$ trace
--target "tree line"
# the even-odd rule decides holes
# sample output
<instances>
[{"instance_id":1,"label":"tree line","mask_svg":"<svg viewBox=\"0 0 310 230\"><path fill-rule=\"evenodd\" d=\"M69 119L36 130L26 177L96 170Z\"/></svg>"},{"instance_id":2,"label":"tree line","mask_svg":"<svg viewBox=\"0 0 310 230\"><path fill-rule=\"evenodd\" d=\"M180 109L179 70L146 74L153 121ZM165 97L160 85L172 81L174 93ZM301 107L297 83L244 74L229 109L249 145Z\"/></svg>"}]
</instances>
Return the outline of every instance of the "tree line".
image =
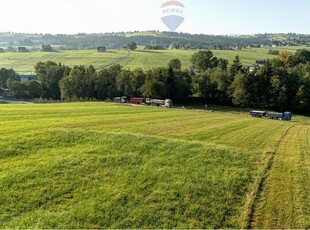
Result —
<instances>
[{"instance_id":1,"label":"tree line","mask_svg":"<svg viewBox=\"0 0 310 230\"><path fill-rule=\"evenodd\" d=\"M141 69L128 70L119 65L115 65L108 68L97 70L92 66L78 66L70 67L50 61L36 63L35 70L38 81L31 81L21 82L14 70L0 69L0 93L9 93L12 97L25 99L40 98L71 101L80 100L108 100L117 96L163 98L169 98L178 103L198 102L269 109L281 111L289 110L306 113L310 112L310 51L306 50L298 50L295 54L284 52L274 59L268 61L258 69L253 69L243 65L237 55L230 66L227 60L215 57L211 51L199 51L191 57L191 69L182 71L182 65L179 59L171 60L166 67L156 68L145 71Z\"/></svg>"},{"instance_id":2,"label":"tree line","mask_svg":"<svg viewBox=\"0 0 310 230\"><path fill-rule=\"evenodd\" d=\"M258 47L261 45L269 46L274 45L280 46L293 45L308 45L310 41L310 35L286 34L282 34L280 35L286 39L277 42L277 34L262 34L250 36L226 36L214 35L194 34L170 32L149 31L147 32L142 32L126 33L122 32L118 33L92 34L88 34L82 33L73 35L59 34L55 35L47 34L34 34L12 33L0 33L0 43L5 44L10 47L15 46L36 46L46 44L61 46L70 49L94 49L99 46L104 46L108 49L116 49L121 48L130 41L133 40L140 45L156 47L164 47L168 48L172 43L175 47L179 47L197 49L227 49L231 47L241 46L239 47L252 46Z\"/></svg>"}]
</instances>

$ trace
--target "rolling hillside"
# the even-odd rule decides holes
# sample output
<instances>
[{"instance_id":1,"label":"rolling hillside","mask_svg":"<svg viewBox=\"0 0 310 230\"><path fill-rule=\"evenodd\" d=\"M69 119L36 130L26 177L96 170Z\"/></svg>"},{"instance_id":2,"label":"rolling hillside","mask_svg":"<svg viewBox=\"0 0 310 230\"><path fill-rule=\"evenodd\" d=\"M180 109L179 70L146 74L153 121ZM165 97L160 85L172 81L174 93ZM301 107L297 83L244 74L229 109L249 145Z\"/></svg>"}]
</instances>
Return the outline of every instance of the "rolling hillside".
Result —
<instances>
[{"instance_id":1,"label":"rolling hillside","mask_svg":"<svg viewBox=\"0 0 310 230\"><path fill-rule=\"evenodd\" d=\"M137 50L128 54L128 51L122 50L113 50L103 53L99 53L94 50L80 50L78 51L62 51L49 53L43 52L15 53L0 53L0 68L12 68L19 73L33 73L35 64L41 61L42 62L50 60L70 66L79 65L92 65L96 68L108 67L114 64L119 64L127 68L132 69L141 68L145 70L154 68L155 67L161 67L166 66L169 61L176 58L180 59L184 69L189 68L190 66L190 57L198 50L167 50L155 51ZM236 55L239 55L241 60L244 65L249 65L258 60L270 58L274 58L276 56L268 54L268 49L256 49L250 49L239 51L229 51L213 50L215 56L227 59L231 64ZM283 51L288 51L293 52L304 47L283 47L276 49Z\"/></svg>"}]
</instances>

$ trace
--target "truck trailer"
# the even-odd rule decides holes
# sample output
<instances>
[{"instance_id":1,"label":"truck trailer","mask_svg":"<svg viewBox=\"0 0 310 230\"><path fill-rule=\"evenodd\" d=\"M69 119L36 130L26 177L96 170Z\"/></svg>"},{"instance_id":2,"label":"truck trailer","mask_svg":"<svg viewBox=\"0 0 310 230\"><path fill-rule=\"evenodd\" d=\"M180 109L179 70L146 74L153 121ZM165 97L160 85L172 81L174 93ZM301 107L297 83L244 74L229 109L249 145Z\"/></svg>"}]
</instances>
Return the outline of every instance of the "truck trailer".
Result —
<instances>
[{"instance_id":1,"label":"truck trailer","mask_svg":"<svg viewBox=\"0 0 310 230\"><path fill-rule=\"evenodd\" d=\"M266 117L270 119L283 120L287 120L287 121L292 119L292 115L291 112L278 113L274 112L267 112Z\"/></svg>"},{"instance_id":2,"label":"truck trailer","mask_svg":"<svg viewBox=\"0 0 310 230\"><path fill-rule=\"evenodd\" d=\"M292 113L290 112L286 112L282 113L272 112L260 111L252 110L251 112L250 110L250 115L254 117L266 118L280 120L284 120L288 121L292 119Z\"/></svg>"},{"instance_id":3,"label":"truck trailer","mask_svg":"<svg viewBox=\"0 0 310 230\"><path fill-rule=\"evenodd\" d=\"M250 110L250 115L254 117L265 117L266 116L266 112L264 111L260 111L252 110L251 112Z\"/></svg>"},{"instance_id":4,"label":"truck trailer","mask_svg":"<svg viewBox=\"0 0 310 230\"><path fill-rule=\"evenodd\" d=\"M147 98L145 103L152 106L161 106L169 108L173 107L173 103L171 99L167 99L163 100L159 99L153 99Z\"/></svg>"},{"instance_id":5,"label":"truck trailer","mask_svg":"<svg viewBox=\"0 0 310 230\"><path fill-rule=\"evenodd\" d=\"M130 103L135 104L145 104L145 100L146 102L145 98L131 98L130 101Z\"/></svg>"}]
</instances>

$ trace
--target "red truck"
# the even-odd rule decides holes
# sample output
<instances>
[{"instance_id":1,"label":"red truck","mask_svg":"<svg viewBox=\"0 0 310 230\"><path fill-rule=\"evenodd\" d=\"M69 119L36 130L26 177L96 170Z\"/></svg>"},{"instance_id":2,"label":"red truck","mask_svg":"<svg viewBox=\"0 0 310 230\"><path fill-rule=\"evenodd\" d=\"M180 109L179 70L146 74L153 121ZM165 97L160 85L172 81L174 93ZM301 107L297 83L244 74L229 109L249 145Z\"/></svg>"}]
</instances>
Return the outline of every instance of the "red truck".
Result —
<instances>
[{"instance_id":1,"label":"red truck","mask_svg":"<svg viewBox=\"0 0 310 230\"><path fill-rule=\"evenodd\" d=\"M145 104L145 98L131 98L130 101L130 103L135 104Z\"/></svg>"}]
</instances>

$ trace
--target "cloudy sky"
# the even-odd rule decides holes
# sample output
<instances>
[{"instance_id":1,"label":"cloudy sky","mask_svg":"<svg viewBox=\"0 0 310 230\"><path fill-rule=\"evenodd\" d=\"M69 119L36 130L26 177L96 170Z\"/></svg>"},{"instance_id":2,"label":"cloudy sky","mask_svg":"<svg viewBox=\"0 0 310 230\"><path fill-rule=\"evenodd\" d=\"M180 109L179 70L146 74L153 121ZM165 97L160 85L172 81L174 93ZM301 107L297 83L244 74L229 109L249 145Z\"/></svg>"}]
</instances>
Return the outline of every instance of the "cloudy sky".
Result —
<instances>
[{"instance_id":1,"label":"cloudy sky","mask_svg":"<svg viewBox=\"0 0 310 230\"><path fill-rule=\"evenodd\" d=\"M90 33L98 33L128 31L137 31L153 30L166 31L168 30L161 20L162 12L160 8L162 4L166 2L165 0L0 0L0 32L52 33L51 34L63 33L72 34L81 32ZM185 20L181 26L177 29L177 32L199 33L210 34L248 34L276 32L276 33L285 32L305 33L310 34L309 16L310 6L310 0L179 0L186 8L184 13Z\"/></svg>"}]
</instances>

